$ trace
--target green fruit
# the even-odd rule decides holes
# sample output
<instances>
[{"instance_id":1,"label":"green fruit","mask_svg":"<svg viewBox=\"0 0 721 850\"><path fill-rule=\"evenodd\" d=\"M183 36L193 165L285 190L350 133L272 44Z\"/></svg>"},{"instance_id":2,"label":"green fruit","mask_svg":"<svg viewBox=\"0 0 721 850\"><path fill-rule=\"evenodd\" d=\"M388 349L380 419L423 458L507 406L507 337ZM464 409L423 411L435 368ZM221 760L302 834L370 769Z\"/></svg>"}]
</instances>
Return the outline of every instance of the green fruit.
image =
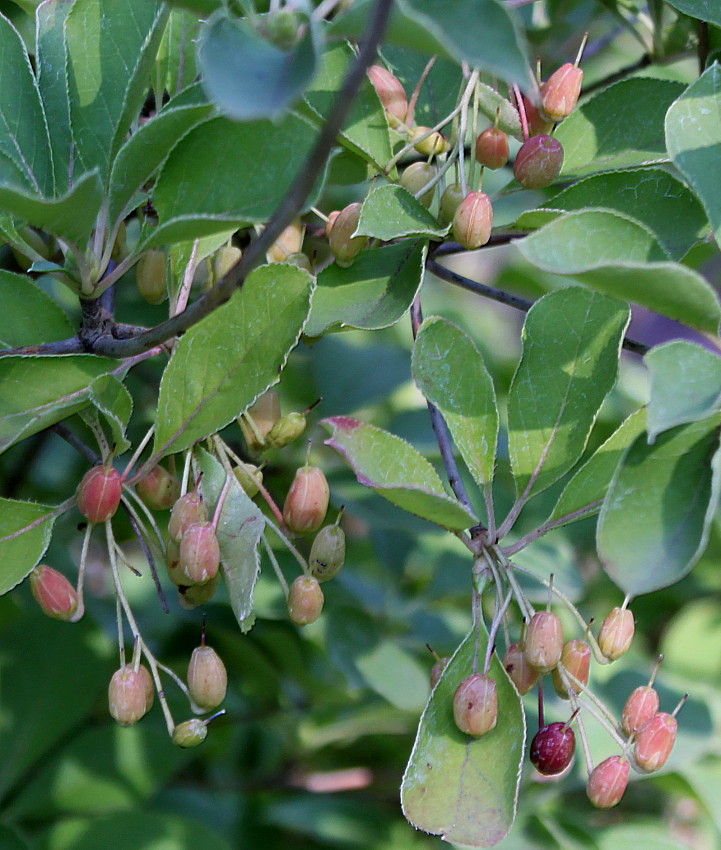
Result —
<instances>
[{"instance_id":1,"label":"green fruit","mask_svg":"<svg viewBox=\"0 0 721 850\"><path fill-rule=\"evenodd\" d=\"M171 508L179 497L180 489L180 483L177 477L162 466L156 465L136 484L136 492L143 502L150 508L154 510L167 510Z\"/></svg>"},{"instance_id":2,"label":"green fruit","mask_svg":"<svg viewBox=\"0 0 721 850\"><path fill-rule=\"evenodd\" d=\"M292 412L280 418L274 425L268 435L268 442L276 448L281 448L293 441L302 434L306 427L306 418L304 414L297 412Z\"/></svg>"},{"instance_id":3,"label":"green fruit","mask_svg":"<svg viewBox=\"0 0 721 850\"><path fill-rule=\"evenodd\" d=\"M350 204L343 209L335 219L330 231L329 240L329 246L337 264L342 267L348 267L367 244L368 237L363 235L359 236L353 236L358 226L362 205L356 202Z\"/></svg>"},{"instance_id":4,"label":"green fruit","mask_svg":"<svg viewBox=\"0 0 721 850\"><path fill-rule=\"evenodd\" d=\"M333 524L320 529L315 538L311 547L309 562L311 573L320 581L325 581L334 577L342 569L345 559L346 544L344 531L337 525Z\"/></svg>"},{"instance_id":5,"label":"green fruit","mask_svg":"<svg viewBox=\"0 0 721 850\"><path fill-rule=\"evenodd\" d=\"M197 718L193 718L177 725L174 730L172 736L172 742L177 746L181 748L191 748L199 745L204 741L207 736L207 726L205 722Z\"/></svg>"},{"instance_id":6,"label":"green fruit","mask_svg":"<svg viewBox=\"0 0 721 850\"><path fill-rule=\"evenodd\" d=\"M150 249L142 254L136 266L136 285L140 294L148 303L156 305L162 303L167 296L166 273L166 253L159 249Z\"/></svg>"},{"instance_id":7,"label":"green fruit","mask_svg":"<svg viewBox=\"0 0 721 850\"><path fill-rule=\"evenodd\" d=\"M403 172L400 177L400 184L415 196L437 175L437 169L433 165L423 162L416 162L408 166ZM427 209L432 203L435 191L435 187L431 187L417 198Z\"/></svg>"}]
</instances>

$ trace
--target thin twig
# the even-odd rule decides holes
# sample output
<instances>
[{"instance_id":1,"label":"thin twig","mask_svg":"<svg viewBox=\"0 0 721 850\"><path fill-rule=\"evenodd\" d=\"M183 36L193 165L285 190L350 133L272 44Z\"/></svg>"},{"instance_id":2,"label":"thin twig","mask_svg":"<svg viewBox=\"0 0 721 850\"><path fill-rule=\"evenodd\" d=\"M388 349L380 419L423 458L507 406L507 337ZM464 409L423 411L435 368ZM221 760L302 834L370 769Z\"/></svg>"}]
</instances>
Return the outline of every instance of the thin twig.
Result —
<instances>
[{"instance_id":1,"label":"thin twig","mask_svg":"<svg viewBox=\"0 0 721 850\"><path fill-rule=\"evenodd\" d=\"M443 266L430 257L426 262L426 269L438 277L482 296L522 311L527 312L535 302L494 288L468 278ZM624 336L623 348L636 354L643 355L649 351L650 346Z\"/></svg>"}]
</instances>

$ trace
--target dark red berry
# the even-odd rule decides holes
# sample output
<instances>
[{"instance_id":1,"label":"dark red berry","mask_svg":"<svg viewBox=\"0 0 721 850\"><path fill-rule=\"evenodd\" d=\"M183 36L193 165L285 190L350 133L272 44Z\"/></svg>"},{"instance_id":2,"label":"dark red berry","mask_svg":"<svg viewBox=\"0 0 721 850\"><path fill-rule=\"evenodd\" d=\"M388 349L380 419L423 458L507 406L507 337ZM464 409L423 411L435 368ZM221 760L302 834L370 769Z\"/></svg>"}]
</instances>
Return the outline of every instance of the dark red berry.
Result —
<instances>
[{"instance_id":1,"label":"dark red berry","mask_svg":"<svg viewBox=\"0 0 721 850\"><path fill-rule=\"evenodd\" d=\"M556 179L560 173L563 162L564 154L562 145L557 139L545 134L541 134L531 137L525 141L518 152L514 164L514 174L519 183L526 188L541 188L551 185Z\"/></svg>"},{"instance_id":2,"label":"dark red berry","mask_svg":"<svg viewBox=\"0 0 721 850\"><path fill-rule=\"evenodd\" d=\"M568 767L573 757L575 749L575 736L573 730L564 722L553 722L542 727L533 738L530 751L530 760L542 775L558 775Z\"/></svg>"}]
</instances>

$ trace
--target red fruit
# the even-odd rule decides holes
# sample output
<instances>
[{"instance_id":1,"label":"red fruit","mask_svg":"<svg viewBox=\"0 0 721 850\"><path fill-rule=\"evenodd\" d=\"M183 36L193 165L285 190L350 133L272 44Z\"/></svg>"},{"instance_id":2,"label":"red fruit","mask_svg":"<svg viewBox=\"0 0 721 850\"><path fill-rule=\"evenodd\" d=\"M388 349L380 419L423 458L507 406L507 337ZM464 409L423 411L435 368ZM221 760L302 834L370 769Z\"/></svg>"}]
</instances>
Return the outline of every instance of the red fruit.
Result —
<instances>
[{"instance_id":1,"label":"red fruit","mask_svg":"<svg viewBox=\"0 0 721 850\"><path fill-rule=\"evenodd\" d=\"M155 510L167 510L171 508L178 498L180 493L180 483L177 477L161 466L157 465L150 470L147 475L137 482L136 489L137 494L148 507Z\"/></svg>"},{"instance_id":2,"label":"red fruit","mask_svg":"<svg viewBox=\"0 0 721 850\"><path fill-rule=\"evenodd\" d=\"M306 465L298 469L285 501L283 511L283 516L286 526L292 531L298 534L317 531L322 524L328 510L329 498L329 488L324 474L319 467Z\"/></svg>"},{"instance_id":3,"label":"red fruit","mask_svg":"<svg viewBox=\"0 0 721 850\"><path fill-rule=\"evenodd\" d=\"M647 772L651 772L660 768L666 761L674 745L677 731L677 720L673 715L661 712L654 715L637 734L634 750L634 759L639 768Z\"/></svg>"},{"instance_id":4,"label":"red fruit","mask_svg":"<svg viewBox=\"0 0 721 850\"><path fill-rule=\"evenodd\" d=\"M453 702L454 721L461 732L476 737L480 737L493 729L497 723L498 707L496 683L489 675L474 673L462 680L455 692Z\"/></svg>"},{"instance_id":5,"label":"red fruit","mask_svg":"<svg viewBox=\"0 0 721 850\"><path fill-rule=\"evenodd\" d=\"M525 641L525 655L530 665L540 673L550 672L558 663L561 658L563 647L563 637L561 621L557 615L550 611L539 611L534 614L528 625Z\"/></svg>"},{"instance_id":6,"label":"red fruit","mask_svg":"<svg viewBox=\"0 0 721 850\"><path fill-rule=\"evenodd\" d=\"M188 668L187 677L188 688L192 698L197 705L204 710L210 710L218 706L225 698L227 687L227 674L225 666L216 651L207 645L201 645L193 650Z\"/></svg>"},{"instance_id":7,"label":"red fruit","mask_svg":"<svg viewBox=\"0 0 721 850\"><path fill-rule=\"evenodd\" d=\"M589 799L593 805L599 808L609 808L615 806L621 799L627 787L630 767L629 763L624 757L616 755L606 759L596 766L590 775L586 787L586 791Z\"/></svg>"},{"instance_id":8,"label":"red fruit","mask_svg":"<svg viewBox=\"0 0 721 850\"><path fill-rule=\"evenodd\" d=\"M353 236L358 226L362 207L360 203L356 202L350 204L343 209L335 219L330 231L329 240L329 246L337 264L342 267L349 267L355 258L363 249L368 241L368 237L364 235L358 236Z\"/></svg>"},{"instance_id":9,"label":"red fruit","mask_svg":"<svg viewBox=\"0 0 721 850\"><path fill-rule=\"evenodd\" d=\"M119 725L124 726L132 725L142 718L149 708L146 686L146 677L141 673L134 670L132 664L127 664L122 668L116 671L112 676L108 691L109 710L111 715Z\"/></svg>"},{"instance_id":10,"label":"red fruit","mask_svg":"<svg viewBox=\"0 0 721 850\"><path fill-rule=\"evenodd\" d=\"M526 188L541 188L551 185L556 179L560 173L563 162L563 147L557 139L545 134L530 137L524 142L517 154L514 164L514 174L519 183Z\"/></svg>"},{"instance_id":11,"label":"red fruit","mask_svg":"<svg viewBox=\"0 0 721 850\"><path fill-rule=\"evenodd\" d=\"M442 674L451 658L448 657L441 657L432 667L430 675L430 682L431 688L435 688L435 687L440 679Z\"/></svg>"},{"instance_id":12,"label":"red fruit","mask_svg":"<svg viewBox=\"0 0 721 850\"><path fill-rule=\"evenodd\" d=\"M623 731L627 735L639 732L652 717L659 711L659 695L653 687L647 685L638 687L629 695L623 710L621 723Z\"/></svg>"},{"instance_id":13,"label":"red fruit","mask_svg":"<svg viewBox=\"0 0 721 850\"><path fill-rule=\"evenodd\" d=\"M580 94L583 78L583 71L571 63L565 63L553 73L541 88L541 109L544 115L554 122L559 122L569 115L575 107Z\"/></svg>"},{"instance_id":14,"label":"red fruit","mask_svg":"<svg viewBox=\"0 0 721 850\"><path fill-rule=\"evenodd\" d=\"M476 141L475 153L477 161L482 165L490 169L497 169L506 165L509 157L509 150L508 137L506 133L497 127L490 127L482 132L478 137Z\"/></svg>"},{"instance_id":15,"label":"red fruit","mask_svg":"<svg viewBox=\"0 0 721 850\"><path fill-rule=\"evenodd\" d=\"M537 106L526 97L522 96L530 136L547 133L553 127L553 122L548 120L541 112Z\"/></svg>"},{"instance_id":16,"label":"red fruit","mask_svg":"<svg viewBox=\"0 0 721 850\"><path fill-rule=\"evenodd\" d=\"M287 602L289 617L295 625L305 625L315 622L321 614L324 602L324 595L316 577L303 575L295 579L290 588Z\"/></svg>"},{"instance_id":17,"label":"red fruit","mask_svg":"<svg viewBox=\"0 0 721 850\"><path fill-rule=\"evenodd\" d=\"M408 108L408 103L405 91L399 79L384 67L377 65L369 66L367 73L386 112L389 124L393 127L397 127L405 121Z\"/></svg>"},{"instance_id":18,"label":"red fruit","mask_svg":"<svg viewBox=\"0 0 721 850\"><path fill-rule=\"evenodd\" d=\"M583 685L587 684L589 676L591 652L589 644L579 639L574 639L566 643L563 647L560 664ZM569 699L569 693L560 674L558 666L552 673L552 677L555 690L562 699ZM580 689L571 683L570 688L574 693L578 693Z\"/></svg>"},{"instance_id":19,"label":"red fruit","mask_svg":"<svg viewBox=\"0 0 721 850\"><path fill-rule=\"evenodd\" d=\"M196 491L189 491L175 502L168 524L168 534L173 541L179 542L185 531L191 524L207 521L207 508L200 494Z\"/></svg>"},{"instance_id":20,"label":"red fruit","mask_svg":"<svg viewBox=\"0 0 721 850\"><path fill-rule=\"evenodd\" d=\"M610 660L615 660L622 656L630 647L635 631L635 625L632 612L628 609L615 607L606 617L601 627L598 638L598 645L603 655Z\"/></svg>"},{"instance_id":21,"label":"red fruit","mask_svg":"<svg viewBox=\"0 0 721 850\"><path fill-rule=\"evenodd\" d=\"M78 607L78 599L76 589L63 574L48 565L40 564L34 568L30 575L30 582L31 592L45 614L53 618L65 621L73 621L76 615Z\"/></svg>"},{"instance_id":22,"label":"red fruit","mask_svg":"<svg viewBox=\"0 0 721 850\"><path fill-rule=\"evenodd\" d=\"M217 576L220 558L219 546L213 525L210 521L190 524L181 538L179 550L179 569L183 579L182 584L187 585L203 584Z\"/></svg>"},{"instance_id":23,"label":"red fruit","mask_svg":"<svg viewBox=\"0 0 721 850\"><path fill-rule=\"evenodd\" d=\"M114 515L120 502L122 493L122 485L120 473L111 466L104 465L94 467L86 472L78 486L77 495L77 506L80 512L91 522L97 523L106 521Z\"/></svg>"},{"instance_id":24,"label":"red fruit","mask_svg":"<svg viewBox=\"0 0 721 850\"><path fill-rule=\"evenodd\" d=\"M408 191L415 196L419 192L432 180L434 179L437 173L435 166L425 162L415 162L408 166L403 172L400 177L400 184ZM435 186L430 188L417 198L426 208L430 207L435 193Z\"/></svg>"},{"instance_id":25,"label":"red fruit","mask_svg":"<svg viewBox=\"0 0 721 850\"><path fill-rule=\"evenodd\" d=\"M554 722L543 727L537 732L532 741L530 752L530 760L542 775L556 775L564 771L573 758L575 747L575 736L572 729L564 722Z\"/></svg>"},{"instance_id":26,"label":"red fruit","mask_svg":"<svg viewBox=\"0 0 721 850\"><path fill-rule=\"evenodd\" d=\"M492 227L493 213L491 202L487 194L479 191L473 191L468 193L456 210L452 224L452 233L457 242L463 247L469 250L478 249L489 241Z\"/></svg>"},{"instance_id":27,"label":"red fruit","mask_svg":"<svg viewBox=\"0 0 721 850\"><path fill-rule=\"evenodd\" d=\"M526 657L524 649L519 642L515 642L509 646L503 660L503 664L509 676L521 696L530 691L535 685L539 677L538 671L531 666Z\"/></svg>"}]
</instances>

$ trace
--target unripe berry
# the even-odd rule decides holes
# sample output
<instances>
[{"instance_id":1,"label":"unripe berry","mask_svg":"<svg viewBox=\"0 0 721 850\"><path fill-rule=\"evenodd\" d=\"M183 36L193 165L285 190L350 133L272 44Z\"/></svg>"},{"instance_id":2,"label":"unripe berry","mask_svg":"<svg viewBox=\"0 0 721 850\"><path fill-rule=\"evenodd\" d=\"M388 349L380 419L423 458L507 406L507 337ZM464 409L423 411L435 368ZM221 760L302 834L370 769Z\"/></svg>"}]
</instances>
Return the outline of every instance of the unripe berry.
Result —
<instances>
[{"instance_id":1,"label":"unripe berry","mask_svg":"<svg viewBox=\"0 0 721 850\"><path fill-rule=\"evenodd\" d=\"M103 465L94 467L86 472L78 486L77 495L77 508L91 522L103 522L111 518L115 513L121 500L122 490L122 485L120 473L112 467Z\"/></svg>"},{"instance_id":2,"label":"unripe berry","mask_svg":"<svg viewBox=\"0 0 721 850\"><path fill-rule=\"evenodd\" d=\"M539 611L534 614L528 625L525 641L524 651L529 664L540 673L550 672L558 663L561 657L563 648L563 638L561 621L557 615L550 611Z\"/></svg>"},{"instance_id":3,"label":"unripe berry","mask_svg":"<svg viewBox=\"0 0 721 850\"><path fill-rule=\"evenodd\" d=\"M368 236L352 236L358 227L362 206L359 202L354 202L345 207L336 218L331 229L329 239L329 246L336 262L341 267L349 267L355 258L363 249L367 245Z\"/></svg>"},{"instance_id":4,"label":"unripe berry","mask_svg":"<svg viewBox=\"0 0 721 850\"><path fill-rule=\"evenodd\" d=\"M187 671L187 683L190 694L195 703L204 710L210 710L218 706L225 698L227 687L227 674L225 666L216 651L207 645L201 645L193 650Z\"/></svg>"},{"instance_id":5,"label":"unripe berry","mask_svg":"<svg viewBox=\"0 0 721 850\"><path fill-rule=\"evenodd\" d=\"M590 668L591 649L588 643L578 638L567 642L563 647L560 661L564 668L579 681L582 685L586 685L588 681ZM552 673L552 678L555 690L562 699L569 699L569 690L576 694L581 690L571 682L567 690L557 666Z\"/></svg>"},{"instance_id":6,"label":"unripe berry","mask_svg":"<svg viewBox=\"0 0 721 850\"><path fill-rule=\"evenodd\" d=\"M524 106L526 115L528 128L530 136L535 136L541 134L546 134L553 127L553 122L548 120L541 112L539 108L530 100L526 96L522 96Z\"/></svg>"},{"instance_id":7,"label":"unripe berry","mask_svg":"<svg viewBox=\"0 0 721 850\"><path fill-rule=\"evenodd\" d=\"M291 412L277 420L268 435L268 442L276 448L281 448L293 441L302 434L306 427L306 418L304 414L299 412Z\"/></svg>"},{"instance_id":8,"label":"unripe berry","mask_svg":"<svg viewBox=\"0 0 721 850\"><path fill-rule=\"evenodd\" d=\"M219 545L212 522L199 522L190 525L181 538L179 550L179 570L185 580L181 582L188 585L202 584L213 578L218 572L220 557Z\"/></svg>"},{"instance_id":9,"label":"unripe berry","mask_svg":"<svg viewBox=\"0 0 721 850\"><path fill-rule=\"evenodd\" d=\"M30 587L33 596L45 614L53 618L65 621L74 621L78 610L78 596L75 588L62 573L47 565L41 564L36 566L30 574Z\"/></svg>"},{"instance_id":10,"label":"unripe berry","mask_svg":"<svg viewBox=\"0 0 721 850\"><path fill-rule=\"evenodd\" d=\"M166 255L164 251L159 249L149 249L142 254L137 262L135 275L137 288L142 297L150 304L161 304L167 296L166 275Z\"/></svg>"},{"instance_id":11,"label":"unripe berry","mask_svg":"<svg viewBox=\"0 0 721 850\"><path fill-rule=\"evenodd\" d=\"M300 217L296 217L281 233L267 251L268 259L272 262L286 262L288 255L296 253L300 251L303 243L304 229Z\"/></svg>"},{"instance_id":12,"label":"unripe berry","mask_svg":"<svg viewBox=\"0 0 721 850\"><path fill-rule=\"evenodd\" d=\"M255 430L251 429L242 415L237 420L247 444L251 450L256 451L266 447L266 439L273 426L281 417L280 400L277 391L273 389L269 389L260 395L252 405L247 409L247 413L254 423Z\"/></svg>"},{"instance_id":13,"label":"unripe berry","mask_svg":"<svg viewBox=\"0 0 721 850\"><path fill-rule=\"evenodd\" d=\"M651 718L659 711L659 695L653 687L647 685L638 687L630 694L623 708L621 723L624 733L629 736L640 731Z\"/></svg>"},{"instance_id":14,"label":"unripe berry","mask_svg":"<svg viewBox=\"0 0 721 850\"><path fill-rule=\"evenodd\" d=\"M629 763L624 757L616 755L606 759L596 766L590 774L586 787L587 796L593 805L599 808L611 808L619 803L627 787L630 767Z\"/></svg>"},{"instance_id":15,"label":"unripe berry","mask_svg":"<svg viewBox=\"0 0 721 850\"><path fill-rule=\"evenodd\" d=\"M436 155L443 153L446 149L446 142L441 132L435 131L426 136L424 135L429 132L430 128L422 126L418 126L413 129L409 135L409 141L417 151L425 156Z\"/></svg>"},{"instance_id":16,"label":"unripe berry","mask_svg":"<svg viewBox=\"0 0 721 850\"><path fill-rule=\"evenodd\" d=\"M431 688L435 688L443 673L450 659L449 657L441 657L432 667L430 675L430 682Z\"/></svg>"},{"instance_id":17,"label":"unripe berry","mask_svg":"<svg viewBox=\"0 0 721 850\"><path fill-rule=\"evenodd\" d=\"M205 502L197 491L189 491L174 503L168 525L168 534L172 540L179 542L187 528L194 523L207 521L207 510Z\"/></svg>"},{"instance_id":18,"label":"unripe berry","mask_svg":"<svg viewBox=\"0 0 721 850\"><path fill-rule=\"evenodd\" d=\"M397 127L405 121L408 108L408 103L405 91L399 79L384 67L377 65L373 65L368 68L367 74L386 112L388 122L391 127Z\"/></svg>"},{"instance_id":19,"label":"unripe berry","mask_svg":"<svg viewBox=\"0 0 721 850\"><path fill-rule=\"evenodd\" d=\"M470 191L455 211L452 224L452 232L455 239L461 246L469 250L473 250L479 248L488 242L491 234L493 215L492 205L487 194L479 191Z\"/></svg>"},{"instance_id":20,"label":"unripe berry","mask_svg":"<svg viewBox=\"0 0 721 850\"><path fill-rule=\"evenodd\" d=\"M441 196L439 203L439 219L441 224L446 225L451 222L458 207L465 197L462 191L461 185L457 183L447 185Z\"/></svg>"},{"instance_id":21,"label":"unripe berry","mask_svg":"<svg viewBox=\"0 0 721 850\"><path fill-rule=\"evenodd\" d=\"M329 488L324 474L319 467L306 465L297 470L284 504L283 511L283 518L288 529L298 534L302 534L316 531L322 524L328 510L329 498Z\"/></svg>"},{"instance_id":22,"label":"unripe berry","mask_svg":"<svg viewBox=\"0 0 721 850\"><path fill-rule=\"evenodd\" d=\"M509 156L509 146L507 134L498 127L490 127L483 131L476 140L475 153L477 161L482 165L493 170L503 167L507 164Z\"/></svg>"},{"instance_id":23,"label":"unripe berry","mask_svg":"<svg viewBox=\"0 0 721 850\"><path fill-rule=\"evenodd\" d=\"M289 253L285 260L286 263L292 264L312 274L312 266L309 257L301 251Z\"/></svg>"},{"instance_id":24,"label":"unripe berry","mask_svg":"<svg viewBox=\"0 0 721 850\"><path fill-rule=\"evenodd\" d=\"M635 625L633 615L629 609L614 607L605 619L599 632L598 645L603 655L611 661L618 659L629 649L635 632Z\"/></svg>"},{"instance_id":25,"label":"unripe berry","mask_svg":"<svg viewBox=\"0 0 721 850\"><path fill-rule=\"evenodd\" d=\"M246 463L242 463L233 468L236 479L248 497L253 498L259 491L259 486L263 481L263 471L254 465Z\"/></svg>"},{"instance_id":26,"label":"unripe berry","mask_svg":"<svg viewBox=\"0 0 721 850\"><path fill-rule=\"evenodd\" d=\"M638 767L644 771L651 772L660 768L666 761L674 745L677 731L677 720L673 715L662 712L654 715L637 734L634 749L634 760Z\"/></svg>"},{"instance_id":27,"label":"unripe berry","mask_svg":"<svg viewBox=\"0 0 721 850\"><path fill-rule=\"evenodd\" d=\"M338 525L334 524L320 529L313 541L309 558L309 566L312 574L320 581L326 581L336 576L343 566L345 559L346 546L345 533Z\"/></svg>"},{"instance_id":28,"label":"unripe berry","mask_svg":"<svg viewBox=\"0 0 721 850\"><path fill-rule=\"evenodd\" d=\"M318 581L315 577L302 575L295 579L290 587L287 603L290 620L297 625L305 625L315 622L321 614L324 602L324 596Z\"/></svg>"},{"instance_id":29,"label":"unripe berry","mask_svg":"<svg viewBox=\"0 0 721 850\"><path fill-rule=\"evenodd\" d=\"M562 145L557 139L545 134L541 134L531 137L525 141L517 153L513 168L516 179L526 188L541 188L551 185L556 179L560 173L563 162L564 154Z\"/></svg>"},{"instance_id":30,"label":"unripe berry","mask_svg":"<svg viewBox=\"0 0 721 850\"><path fill-rule=\"evenodd\" d=\"M111 715L120 726L128 726L132 725L142 718L149 708L145 678L141 673L134 670L132 664L128 664L114 673L109 684L108 693L109 710Z\"/></svg>"},{"instance_id":31,"label":"unripe berry","mask_svg":"<svg viewBox=\"0 0 721 850\"><path fill-rule=\"evenodd\" d=\"M575 749L575 736L572 729L565 722L554 722L543 727L537 732L532 741L530 752L530 760L542 775L556 775L564 771L570 763L573 757Z\"/></svg>"},{"instance_id":32,"label":"unripe berry","mask_svg":"<svg viewBox=\"0 0 721 850\"><path fill-rule=\"evenodd\" d=\"M261 27L261 31L269 42L281 50L287 52L294 47L298 40L301 22L295 10L289 7L283 7L270 12L264 17Z\"/></svg>"},{"instance_id":33,"label":"unripe berry","mask_svg":"<svg viewBox=\"0 0 721 850\"><path fill-rule=\"evenodd\" d=\"M191 610L210 601L215 594L220 583L220 571L216 576L205 583L201 585L184 586L182 585L178 587L178 600L181 607L187 610Z\"/></svg>"},{"instance_id":34,"label":"unripe berry","mask_svg":"<svg viewBox=\"0 0 721 850\"><path fill-rule=\"evenodd\" d=\"M177 725L174 730L172 736L172 742L177 746L181 748L189 748L197 746L203 742L207 735L207 726L205 722L198 718L193 718Z\"/></svg>"},{"instance_id":35,"label":"unripe berry","mask_svg":"<svg viewBox=\"0 0 721 850\"><path fill-rule=\"evenodd\" d=\"M530 665L526 657L524 649L519 642L514 642L508 648L503 660L503 665L516 688L521 696L530 691L535 685L539 677L539 672Z\"/></svg>"},{"instance_id":36,"label":"unripe berry","mask_svg":"<svg viewBox=\"0 0 721 850\"><path fill-rule=\"evenodd\" d=\"M222 279L227 272L236 265L241 258L242 254L241 249L233 245L225 245L218 250L213 258L213 273L215 281Z\"/></svg>"},{"instance_id":37,"label":"unripe berry","mask_svg":"<svg viewBox=\"0 0 721 850\"><path fill-rule=\"evenodd\" d=\"M462 680L455 692L453 702L454 721L461 732L476 737L480 737L493 729L497 723L498 707L496 683L489 675L474 673Z\"/></svg>"},{"instance_id":38,"label":"unripe berry","mask_svg":"<svg viewBox=\"0 0 721 850\"><path fill-rule=\"evenodd\" d=\"M437 174L437 169L431 164L424 162L415 162L408 166L403 172L400 177L400 184L412 194L415 195L423 189ZM421 204L428 208L432 203L435 191L435 186L430 188L418 198Z\"/></svg>"},{"instance_id":39,"label":"unripe berry","mask_svg":"<svg viewBox=\"0 0 721 850\"><path fill-rule=\"evenodd\" d=\"M541 88L541 109L544 115L554 122L559 122L569 115L575 107L580 94L583 78L583 71L571 63L565 63L553 73Z\"/></svg>"},{"instance_id":40,"label":"unripe berry","mask_svg":"<svg viewBox=\"0 0 721 850\"><path fill-rule=\"evenodd\" d=\"M156 465L141 479L136 483L136 492L143 502L150 508L156 510L168 510L173 506L180 494L180 482L176 476L160 465Z\"/></svg>"}]
</instances>

